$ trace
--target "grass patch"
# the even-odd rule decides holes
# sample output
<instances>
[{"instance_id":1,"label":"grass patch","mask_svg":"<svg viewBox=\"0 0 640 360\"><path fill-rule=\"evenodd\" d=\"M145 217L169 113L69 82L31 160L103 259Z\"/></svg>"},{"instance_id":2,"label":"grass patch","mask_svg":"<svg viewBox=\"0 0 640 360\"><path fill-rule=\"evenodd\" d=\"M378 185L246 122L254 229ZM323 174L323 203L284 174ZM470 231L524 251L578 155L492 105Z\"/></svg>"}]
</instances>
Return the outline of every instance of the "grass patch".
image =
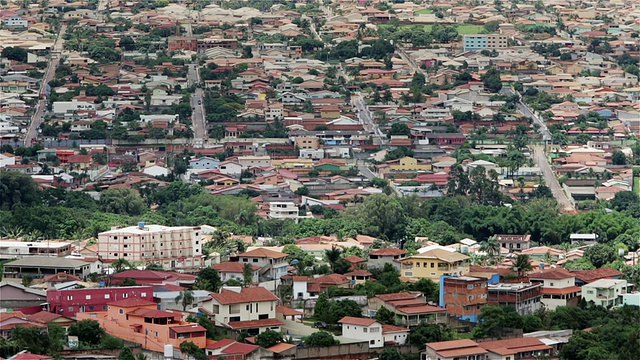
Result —
<instances>
[{"instance_id":1,"label":"grass patch","mask_svg":"<svg viewBox=\"0 0 640 360\"><path fill-rule=\"evenodd\" d=\"M484 30L484 26L474 25L461 25L456 28L459 34L465 35L466 34L479 34Z\"/></svg>"},{"instance_id":2,"label":"grass patch","mask_svg":"<svg viewBox=\"0 0 640 360\"><path fill-rule=\"evenodd\" d=\"M430 9L421 9L423 10L419 10L413 13L416 15L427 14L433 14L433 11Z\"/></svg>"},{"instance_id":3,"label":"grass patch","mask_svg":"<svg viewBox=\"0 0 640 360\"><path fill-rule=\"evenodd\" d=\"M640 195L640 176L634 176L633 183L633 190L636 194Z\"/></svg>"}]
</instances>

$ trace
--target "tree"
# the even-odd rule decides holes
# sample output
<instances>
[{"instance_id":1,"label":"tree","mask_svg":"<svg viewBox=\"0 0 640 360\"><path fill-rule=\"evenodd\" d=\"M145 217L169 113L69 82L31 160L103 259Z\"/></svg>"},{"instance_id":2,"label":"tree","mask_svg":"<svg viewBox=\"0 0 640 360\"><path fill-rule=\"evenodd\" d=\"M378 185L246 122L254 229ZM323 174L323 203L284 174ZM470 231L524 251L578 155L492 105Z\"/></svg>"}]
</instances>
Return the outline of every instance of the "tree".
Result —
<instances>
[{"instance_id":1,"label":"tree","mask_svg":"<svg viewBox=\"0 0 640 360\"><path fill-rule=\"evenodd\" d=\"M339 247L334 246L329 250L325 250L325 257L331 268L334 273L337 265L340 260L341 260L342 256L342 252Z\"/></svg>"},{"instance_id":2,"label":"tree","mask_svg":"<svg viewBox=\"0 0 640 360\"><path fill-rule=\"evenodd\" d=\"M294 192L296 195L303 196L309 196L310 192L309 188L305 187L307 186L303 186L299 188Z\"/></svg>"},{"instance_id":3,"label":"tree","mask_svg":"<svg viewBox=\"0 0 640 360\"><path fill-rule=\"evenodd\" d=\"M622 151L618 150L614 150L612 154L612 164L615 165L625 165L627 161L627 159L625 155Z\"/></svg>"},{"instance_id":4,"label":"tree","mask_svg":"<svg viewBox=\"0 0 640 360\"><path fill-rule=\"evenodd\" d=\"M499 92L502 88L502 82L500 78L500 72L494 68L490 68L486 73L481 76L481 79L486 89L492 92Z\"/></svg>"},{"instance_id":5,"label":"tree","mask_svg":"<svg viewBox=\"0 0 640 360\"><path fill-rule=\"evenodd\" d=\"M243 269L243 284L245 287L249 285L253 282L254 272L253 266L248 263L245 263Z\"/></svg>"},{"instance_id":6,"label":"tree","mask_svg":"<svg viewBox=\"0 0 640 360\"><path fill-rule=\"evenodd\" d=\"M584 253L584 257L590 261L596 268L600 268L606 264L615 260L616 256L615 249L611 246L606 244L602 244L598 243L586 249Z\"/></svg>"},{"instance_id":7,"label":"tree","mask_svg":"<svg viewBox=\"0 0 640 360\"><path fill-rule=\"evenodd\" d=\"M513 270L517 272L519 276L523 276L528 272L532 270L532 266L530 262L530 260L531 260L529 256L525 254L521 254L516 256L516 258L514 262Z\"/></svg>"},{"instance_id":8,"label":"tree","mask_svg":"<svg viewBox=\"0 0 640 360\"><path fill-rule=\"evenodd\" d=\"M215 292L217 292L222 285L222 282L219 273L215 269L211 268L204 268L198 273L197 280L201 285L207 285L202 288L199 289Z\"/></svg>"},{"instance_id":9,"label":"tree","mask_svg":"<svg viewBox=\"0 0 640 360\"><path fill-rule=\"evenodd\" d=\"M194 300L194 295L192 291L188 290L183 290L183 291L179 293L177 297L175 299L175 303L177 304L181 304L183 308L183 312L184 310L185 312L187 307L193 304Z\"/></svg>"},{"instance_id":10,"label":"tree","mask_svg":"<svg viewBox=\"0 0 640 360\"><path fill-rule=\"evenodd\" d=\"M103 211L119 214L134 215L134 216L142 214L145 207L144 201L135 190L126 188L119 188L117 189L109 189L100 193L100 206Z\"/></svg>"},{"instance_id":11,"label":"tree","mask_svg":"<svg viewBox=\"0 0 640 360\"><path fill-rule=\"evenodd\" d=\"M34 180L28 175L12 171L2 171L0 174L0 200L0 210L14 210L14 207L20 205L31 206L37 203L39 199L38 187Z\"/></svg>"},{"instance_id":12,"label":"tree","mask_svg":"<svg viewBox=\"0 0 640 360\"><path fill-rule=\"evenodd\" d=\"M317 319L324 319L327 313L330 309L330 305L327 294L323 292L319 295L314 308L314 317Z\"/></svg>"},{"instance_id":13,"label":"tree","mask_svg":"<svg viewBox=\"0 0 640 360\"><path fill-rule=\"evenodd\" d=\"M480 251L485 252L490 259L493 259L498 258L499 260L500 255L500 251L501 247L500 244L495 236L491 236L485 241L481 242L480 247Z\"/></svg>"},{"instance_id":14,"label":"tree","mask_svg":"<svg viewBox=\"0 0 640 360\"><path fill-rule=\"evenodd\" d=\"M267 330L256 336L256 344L264 348L268 348L277 344L283 341L283 338L281 333L277 331L271 330Z\"/></svg>"},{"instance_id":15,"label":"tree","mask_svg":"<svg viewBox=\"0 0 640 360\"><path fill-rule=\"evenodd\" d=\"M190 341L185 341L180 344L180 352L184 354L189 355L195 359L196 360L208 360L208 356L205 354L204 350L200 349L197 345Z\"/></svg>"},{"instance_id":16,"label":"tree","mask_svg":"<svg viewBox=\"0 0 640 360\"><path fill-rule=\"evenodd\" d=\"M483 338L500 336L505 329L516 328L523 328L523 322L521 317L513 307L505 307L493 305L487 305L482 308L481 313L478 318L478 324L474 329L472 334L473 338Z\"/></svg>"},{"instance_id":17,"label":"tree","mask_svg":"<svg viewBox=\"0 0 640 360\"><path fill-rule=\"evenodd\" d=\"M111 267L115 273L123 272L123 271L131 268L131 263L127 260L123 258L118 258L118 259L114 261L111 265Z\"/></svg>"},{"instance_id":18,"label":"tree","mask_svg":"<svg viewBox=\"0 0 640 360\"><path fill-rule=\"evenodd\" d=\"M124 347L120 352L118 358L118 360L136 360L136 358L133 353L131 349L128 347Z\"/></svg>"},{"instance_id":19,"label":"tree","mask_svg":"<svg viewBox=\"0 0 640 360\"><path fill-rule=\"evenodd\" d=\"M68 327L68 331L69 335L73 336L77 336L79 341L86 344L91 345L95 345L99 343L106 334L104 330L101 327L99 322L91 319L85 319L77 322Z\"/></svg>"},{"instance_id":20,"label":"tree","mask_svg":"<svg viewBox=\"0 0 640 360\"><path fill-rule=\"evenodd\" d=\"M21 280L21 284L25 287L30 287L33 281L33 277L30 275L24 275Z\"/></svg>"},{"instance_id":21,"label":"tree","mask_svg":"<svg viewBox=\"0 0 640 360\"><path fill-rule=\"evenodd\" d=\"M304 339L305 346L314 347L327 347L339 344L339 341L335 339L330 333L323 331L319 331L313 333Z\"/></svg>"},{"instance_id":22,"label":"tree","mask_svg":"<svg viewBox=\"0 0 640 360\"><path fill-rule=\"evenodd\" d=\"M381 307L376 313L375 318L377 321L383 324L395 325L395 314L391 311L389 310L385 307Z\"/></svg>"},{"instance_id":23,"label":"tree","mask_svg":"<svg viewBox=\"0 0 640 360\"><path fill-rule=\"evenodd\" d=\"M406 124L402 123L393 123L391 127L387 134L389 135L387 136L398 135L404 135L408 136L411 132L409 127Z\"/></svg>"},{"instance_id":24,"label":"tree","mask_svg":"<svg viewBox=\"0 0 640 360\"><path fill-rule=\"evenodd\" d=\"M436 342L452 340L454 339L454 335L453 331L448 324L431 324L423 322L414 327L407 338L407 343L411 345L420 346L424 346L425 343L430 342Z\"/></svg>"},{"instance_id":25,"label":"tree","mask_svg":"<svg viewBox=\"0 0 640 360\"><path fill-rule=\"evenodd\" d=\"M380 360L401 360L403 359L402 355L394 348L390 347L389 348L385 348L378 358Z\"/></svg>"},{"instance_id":26,"label":"tree","mask_svg":"<svg viewBox=\"0 0 640 360\"><path fill-rule=\"evenodd\" d=\"M126 51L132 51L136 49L135 41L129 36L123 36L120 40L119 44L120 48Z\"/></svg>"},{"instance_id":27,"label":"tree","mask_svg":"<svg viewBox=\"0 0 640 360\"><path fill-rule=\"evenodd\" d=\"M640 196L632 191L622 191L616 193L611 201L612 208L618 211L625 211L631 206L640 202Z\"/></svg>"},{"instance_id":28,"label":"tree","mask_svg":"<svg viewBox=\"0 0 640 360\"><path fill-rule=\"evenodd\" d=\"M369 235L376 236L384 236L390 240L399 240L402 235L402 231L406 222L402 206L396 197L383 194L375 194L368 197L358 208L358 216Z\"/></svg>"}]
</instances>

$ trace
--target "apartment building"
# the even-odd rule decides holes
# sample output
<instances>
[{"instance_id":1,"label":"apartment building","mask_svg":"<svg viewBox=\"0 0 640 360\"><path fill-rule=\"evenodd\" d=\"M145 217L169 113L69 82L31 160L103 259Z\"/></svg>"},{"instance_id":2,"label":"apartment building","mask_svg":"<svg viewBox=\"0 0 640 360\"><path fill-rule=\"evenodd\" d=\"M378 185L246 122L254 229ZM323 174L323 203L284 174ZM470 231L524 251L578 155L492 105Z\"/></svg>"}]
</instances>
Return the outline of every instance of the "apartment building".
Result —
<instances>
[{"instance_id":1,"label":"apartment building","mask_svg":"<svg viewBox=\"0 0 640 360\"><path fill-rule=\"evenodd\" d=\"M441 249L433 249L428 251L411 256L400 260L401 266L401 279L404 281L416 281L423 278L429 279L436 282L440 281L441 276L451 276L455 275L460 276L467 274L469 271L469 257L463 254L452 251Z\"/></svg>"},{"instance_id":2,"label":"apartment building","mask_svg":"<svg viewBox=\"0 0 640 360\"><path fill-rule=\"evenodd\" d=\"M509 250L509 252L519 252L530 248L530 241L531 235L512 235L498 234L500 235L495 235L496 239L501 246Z\"/></svg>"},{"instance_id":3,"label":"apartment building","mask_svg":"<svg viewBox=\"0 0 640 360\"><path fill-rule=\"evenodd\" d=\"M504 48L508 47L508 39L506 35L500 34L474 34L472 35L463 35L463 47L464 51L484 50L485 49L489 50L496 49Z\"/></svg>"},{"instance_id":4,"label":"apartment building","mask_svg":"<svg viewBox=\"0 0 640 360\"><path fill-rule=\"evenodd\" d=\"M270 329L278 331L283 323L276 318L276 309L278 298L266 288L260 287L253 288L225 287L218 293L211 294L211 298L202 303L202 309L204 309L216 326L227 328L239 332L245 330L251 335L256 335Z\"/></svg>"},{"instance_id":5,"label":"apartment building","mask_svg":"<svg viewBox=\"0 0 640 360\"><path fill-rule=\"evenodd\" d=\"M562 268L555 269L533 273L528 276L530 281L536 283L542 283L542 296L541 301L547 310L554 310L559 306L577 305L580 299L582 291L580 287L575 286L575 276L570 272Z\"/></svg>"},{"instance_id":6,"label":"apartment building","mask_svg":"<svg viewBox=\"0 0 640 360\"><path fill-rule=\"evenodd\" d=\"M527 315L532 314L541 309L542 305L541 301L542 283L499 283L488 286L487 304L494 305L509 306L514 308L520 315Z\"/></svg>"},{"instance_id":7,"label":"apartment building","mask_svg":"<svg viewBox=\"0 0 640 360\"><path fill-rule=\"evenodd\" d=\"M178 268L183 269L200 268L202 261L202 253L201 232L199 227L170 227L158 225L147 225L141 222L137 225L103 232L98 235L98 255L107 260L113 260L121 258L131 261L140 261L144 263L157 263L166 269Z\"/></svg>"},{"instance_id":8,"label":"apartment building","mask_svg":"<svg viewBox=\"0 0 640 360\"><path fill-rule=\"evenodd\" d=\"M487 304L488 290L488 280L480 277L462 276L458 277L444 277L440 284L440 306L446 308L448 315L453 315L461 319L477 322L482 309Z\"/></svg>"}]
</instances>

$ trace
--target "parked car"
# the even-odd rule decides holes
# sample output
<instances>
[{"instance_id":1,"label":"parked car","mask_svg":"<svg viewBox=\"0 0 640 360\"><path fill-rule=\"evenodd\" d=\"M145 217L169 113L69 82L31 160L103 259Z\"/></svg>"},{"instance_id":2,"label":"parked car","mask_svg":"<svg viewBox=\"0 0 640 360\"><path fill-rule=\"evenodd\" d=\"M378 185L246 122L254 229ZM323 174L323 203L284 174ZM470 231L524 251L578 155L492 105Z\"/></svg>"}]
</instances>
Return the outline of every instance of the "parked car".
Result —
<instances>
[{"instance_id":1,"label":"parked car","mask_svg":"<svg viewBox=\"0 0 640 360\"><path fill-rule=\"evenodd\" d=\"M314 323L314 327L317 328L322 328L326 329L328 327L326 323L322 321L317 321Z\"/></svg>"}]
</instances>

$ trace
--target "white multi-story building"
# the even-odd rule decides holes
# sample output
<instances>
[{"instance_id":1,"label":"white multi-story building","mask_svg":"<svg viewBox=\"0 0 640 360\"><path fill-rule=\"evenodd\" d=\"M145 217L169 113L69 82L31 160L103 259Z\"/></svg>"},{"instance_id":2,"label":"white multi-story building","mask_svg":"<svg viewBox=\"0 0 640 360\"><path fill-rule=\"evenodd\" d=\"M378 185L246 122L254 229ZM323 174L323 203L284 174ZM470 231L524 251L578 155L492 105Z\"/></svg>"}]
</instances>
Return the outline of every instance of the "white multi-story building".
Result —
<instances>
[{"instance_id":1,"label":"white multi-story building","mask_svg":"<svg viewBox=\"0 0 640 360\"><path fill-rule=\"evenodd\" d=\"M541 302L547 310L554 310L559 306L577 305L581 294L581 288L575 285L575 276L568 271L562 268L552 269L552 270L536 272L529 275L530 281L536 283L542 282L543 286L541 291L542 295Z\"/></svg>"},{"instance_id":2,"label":"white multi-story building","mask_svg":"<svg viewBox=\"0 0 640 360\"><path fill-rule=\"evenodd\" d=\"M71 101L57 101L53 103L52 111L56 114L62 114L71 113L75 111L84 110L96 110L96 104L90 102L80 101L74 99Z\"/></svg>"},{"instance_id":3,"label":"white multi-story building","mask_svg":"<svg viewBox=\"0 0 640 360\"><path fill-rule=\"evenodd\" d=\"M256 335L270 329L278 331L283 324L280 320L276 319L276 309L278 298L266 288L260 287L251 288L231 287L225 287L218 293L211 294L211 298L202 303L202 307L216 325L224 326L236 331L246 330L251 335Z\"/></svg>"},{"instance_id":4,"label":"white multi-story building","mask_svg":"<svg viewBox=\"0 0 640 360\"><path fill-rule=\"evenodd\" d=\"M277 280L287 274L287 269L289 265L287 261L287 254L264 248L258 248L230 257L232 262L248 263L249 264L260 267L259 274L265 280Z\"/></svg>"},{"instance_id":5,"label":"white multi-story building","mask_svg":"<svg viewBox=\"0 0 640 360\"><path fill-rule=\"evenodd\" d=\"M4 27L9 30L25 30L27 29L29 25L28 20L23 19L21 16L12 16L14 17L10 17L4 21Z\"/></svg>"},{"instance_id":6,"label":"white multi-story building","mask_svg":"<svg viewBox=\"0 0 640 360\"><path fill-rule=\"evenodd\" d=\"M582 298L588 302L593 301L596 305L606 307L612 307L621 306L623 303L623 299L622 295L627 293L629 285L626 280L618 279L601 279L582 286Z\"/></svg>"},{"instance_id":7,"label":"white multi-story building","mask_svg":"<svg viewBox=\"0 0 640 360\"><path fill-rule=\"evenodd\" d=\"M269 218L274 219L279 219L283 220L288 219L294 220L297 224L299 216L299 210L297 206L292 202L271 202L269 205Z\"/></svg>"},{"instance_id":8,"label":"white multi-story building","mask_svg":"<svg viewBox=\"0 0 640 360\"><path fill-rule=\"evenodd\" d=\"M145 263L158 263L166 269L177 268L199 268L202 263L202 254L201 231L200 227L170 227L158 225L146 225L140 222L138 226L134 226L102 232L98 236L98 255L107 260L113 260L121 258L131 261L141 261Z\"/></svg>"},{"instance_id":9,"label":"white multi-story building","mask_svg":"<svg viewBox=\"0 0 640 360\"><path fill-rule=\"evenodd\" d=\"M41 241L35 242L2 240L0 243L0 259L8 259L21 258L35 256L40 256L62 257L71 254L71 242L59 241Z\"/></svg>"}]
</instances>

